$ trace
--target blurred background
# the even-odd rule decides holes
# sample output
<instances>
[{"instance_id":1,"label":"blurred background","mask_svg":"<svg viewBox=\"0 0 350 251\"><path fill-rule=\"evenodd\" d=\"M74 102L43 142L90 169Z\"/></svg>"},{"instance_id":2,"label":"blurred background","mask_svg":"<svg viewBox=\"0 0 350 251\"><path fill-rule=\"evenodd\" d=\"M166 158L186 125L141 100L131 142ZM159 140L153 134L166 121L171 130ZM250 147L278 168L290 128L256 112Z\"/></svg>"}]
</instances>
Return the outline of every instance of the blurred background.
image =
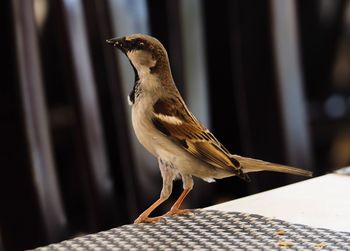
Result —
<instances>
[{"instance_id":1,"label":"blurred background","mask_svg":"<svg viewBox=\"0 0 350 251\"><path fill-rule=\"evenodd\" d=\"M96 232L132 222L149 205L158 198L161 188L161 178L156 161L136 141L130 123L130 111L126 99L134 83L133 71L125 57L104 42L109 38L134 33L145 33L157 37L168 50L175 81L193 113L211 129L220 141L233 153L309 169L317 176L350 164L350 1L344 0L257 0L253 1L227 0L220 1L204 0L13 0L0 2L1 65L0 106L0 164L1 218L0 249L17 250L32 248L83 234ZM250 174L252 182L246 183L235 177L209 184L196 179L194 189L184 203L185 207L198 208L252 194L302 180L302 178L284 174L270 173ZM156 213L161 214L167 210L182 190L182 183L177 181L172 197Z\"/></svg>"}]
</instances>

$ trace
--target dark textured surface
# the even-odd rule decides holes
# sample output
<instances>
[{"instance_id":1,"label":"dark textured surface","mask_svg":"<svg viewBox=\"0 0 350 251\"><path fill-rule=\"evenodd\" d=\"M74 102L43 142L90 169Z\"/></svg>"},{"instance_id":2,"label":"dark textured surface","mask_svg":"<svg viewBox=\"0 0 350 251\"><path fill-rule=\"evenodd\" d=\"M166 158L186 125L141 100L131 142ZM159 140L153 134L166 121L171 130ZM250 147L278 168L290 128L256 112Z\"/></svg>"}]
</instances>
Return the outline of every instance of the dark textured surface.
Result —
<instances>
[{"instance_id":1,"label":"dark textured surface","mask_svg":"<svg viewBox=\"0 0 350 251\"><path fill-rule=\"evenodd\" d=\"M59 243L36 249L37 251L80 250L277 250L281 249L288 250L350 250L350 233L338 232L326 229L313 228L303 225L293 224L279 220L256 215L234 212L209 211L197 210L194 215L182 216L167 218L165 222L148 224L128 225L123 226L99 233L77 238Z\"/></svg>"}]
</instances>

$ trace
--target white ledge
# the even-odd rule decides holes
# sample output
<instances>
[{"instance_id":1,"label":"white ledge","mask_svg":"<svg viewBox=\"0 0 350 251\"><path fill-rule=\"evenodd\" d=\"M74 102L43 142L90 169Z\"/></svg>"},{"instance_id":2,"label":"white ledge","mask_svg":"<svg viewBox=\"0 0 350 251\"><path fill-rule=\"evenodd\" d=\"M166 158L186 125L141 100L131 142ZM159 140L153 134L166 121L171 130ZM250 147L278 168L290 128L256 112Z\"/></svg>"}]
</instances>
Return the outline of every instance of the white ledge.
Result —
<instances>
[{"instance_id":1,"label":"white ledge","mask_svg":"<svg viewBox=\"0 0 350 251\"><path fill-rule=\"evenodd\" d=\"M325 228L337 231L341 231L350 232L350 176L338 174L329 174L290 185L253 195L231 201L206 208L208 210L234 211L260 215L290 222L297 223L319 228Z\"/></svg>"}]
</instances>

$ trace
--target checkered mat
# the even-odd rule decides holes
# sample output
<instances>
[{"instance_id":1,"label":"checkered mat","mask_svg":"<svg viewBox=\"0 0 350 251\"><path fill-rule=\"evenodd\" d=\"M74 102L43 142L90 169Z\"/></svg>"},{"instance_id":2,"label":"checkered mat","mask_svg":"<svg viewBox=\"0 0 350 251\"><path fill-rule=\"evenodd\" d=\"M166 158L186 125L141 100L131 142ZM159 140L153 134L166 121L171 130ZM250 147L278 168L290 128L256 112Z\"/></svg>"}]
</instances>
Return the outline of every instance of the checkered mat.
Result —
<instances>
[{"instance_id":1,"label":"checkered mat","mask_svg":"<svg viewBox=\"0 0 350 251\"><path fill-rule=\"evenodd\" d=\"M350 233L332 231L327 229L318 229L261 216L235 212L228 212L196 210L194 215L171 217L166 218L166 221L159 223L128 225L123 226L99 233L77 238L59 243L36 249L40 251L79 250L281 250L350 250Z\"/></svg>"}]
</instances>

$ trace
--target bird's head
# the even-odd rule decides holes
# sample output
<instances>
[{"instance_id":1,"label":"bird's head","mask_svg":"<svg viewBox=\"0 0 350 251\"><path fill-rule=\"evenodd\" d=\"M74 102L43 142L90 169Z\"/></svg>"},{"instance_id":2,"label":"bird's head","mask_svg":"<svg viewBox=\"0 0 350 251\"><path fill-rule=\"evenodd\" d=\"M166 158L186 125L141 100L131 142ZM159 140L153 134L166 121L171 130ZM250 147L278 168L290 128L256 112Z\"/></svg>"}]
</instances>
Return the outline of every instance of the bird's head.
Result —
<instances>
[{"instance_id":1,"label":"bird's head","mask_svg":"<svg viewBox=\"0 0 350 251\"><path fill-rule=\"evenodd\" d=\"M163 45L156 39L150 36L142 34L132 34L124 37L108 39L106 42L121 50L128 58L133 67L138 78L142 78L148 74L156 74L163 73L169 70L169 65L167 53Z\"/></svg>"}]
</instances>

